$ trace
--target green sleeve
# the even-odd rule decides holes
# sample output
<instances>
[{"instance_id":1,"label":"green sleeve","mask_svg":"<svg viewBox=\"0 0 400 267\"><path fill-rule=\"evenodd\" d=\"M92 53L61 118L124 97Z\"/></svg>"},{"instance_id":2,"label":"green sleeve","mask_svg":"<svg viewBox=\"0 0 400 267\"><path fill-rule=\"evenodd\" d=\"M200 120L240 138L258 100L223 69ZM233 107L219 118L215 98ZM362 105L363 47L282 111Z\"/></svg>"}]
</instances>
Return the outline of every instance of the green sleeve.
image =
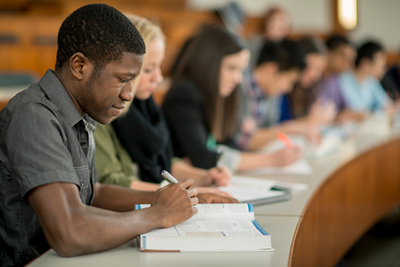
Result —
<instances>
[{"instance_id":1,"label":"green sleeve","mask_svg":"<svg viewBox=\"0 0 400 267\"><path fill-rule=\"evenodd\" d=\"M94 135L96 144L95 160L98 174L98 181L101 183L118 185L129 188L133 180L134 181L139 180L133 170L133 164L128 154L119 141L111 125L104 125L98 124Z\"/></svg>"}]
</instances>

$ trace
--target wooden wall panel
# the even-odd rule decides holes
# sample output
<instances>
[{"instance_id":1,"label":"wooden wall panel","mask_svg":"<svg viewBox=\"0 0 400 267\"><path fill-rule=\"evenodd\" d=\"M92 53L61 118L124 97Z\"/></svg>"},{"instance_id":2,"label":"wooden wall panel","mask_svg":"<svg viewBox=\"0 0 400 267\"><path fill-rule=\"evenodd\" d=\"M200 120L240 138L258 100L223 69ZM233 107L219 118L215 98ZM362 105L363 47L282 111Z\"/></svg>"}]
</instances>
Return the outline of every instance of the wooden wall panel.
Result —
<instances>
[{"instance_id":1,"label":"wooden wall panel","mask_svg":"<svg viewBox=\"0 0 400 267\"><path fill-rule=\"evenodd\" d=\"M56 43L57 33L63 19L56 17L26 17L0 16L0 34L11 34L17 37L17 43L15 44L0 43L0 70L5 71L30 70L36 72L40 76L44 74L48 68L54 68L56 56L56 51L57 47ZM38 41L43 40L38 43Z\"/></svg>"}]
</instances>

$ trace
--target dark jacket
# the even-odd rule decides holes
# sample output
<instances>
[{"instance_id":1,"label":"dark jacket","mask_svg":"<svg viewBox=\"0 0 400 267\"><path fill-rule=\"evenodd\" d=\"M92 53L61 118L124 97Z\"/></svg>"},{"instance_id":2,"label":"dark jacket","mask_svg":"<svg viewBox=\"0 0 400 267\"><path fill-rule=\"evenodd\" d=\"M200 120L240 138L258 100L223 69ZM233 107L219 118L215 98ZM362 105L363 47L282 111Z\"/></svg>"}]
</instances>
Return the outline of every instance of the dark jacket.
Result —
<instances>
[{"instance_id":1,"label":"dark jacket","mask_svg":"<svg viewBox=\"0 0 400 267\"><path fill-rule=\"evenodd\" d=\"M194 166L200 168L208 169L216 166L217 160L219 154L215 151L207 149L207 142L210 131L206 125L206 106L204 98L199 88L192 82L188 80L184 80L174 84L167 94L162 104L162 108L170 130L175 156L180 157L188 157ZM223 144L230 145L234 144L233 140L228 140Z\"/></svg>"}]
</instances>

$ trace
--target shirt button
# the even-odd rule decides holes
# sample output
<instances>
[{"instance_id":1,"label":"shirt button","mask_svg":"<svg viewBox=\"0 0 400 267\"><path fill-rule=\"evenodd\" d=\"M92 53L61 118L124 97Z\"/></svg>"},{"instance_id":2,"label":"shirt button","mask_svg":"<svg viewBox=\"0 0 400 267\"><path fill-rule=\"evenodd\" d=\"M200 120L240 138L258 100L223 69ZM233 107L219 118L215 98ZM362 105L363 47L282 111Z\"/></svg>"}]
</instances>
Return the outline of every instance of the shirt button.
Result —
<instances>
[{"instance_id":1,"label":"shirt button","mask_svg":"<svg viewBox=\"0 0 400 267\"><path fill-rule=\"evenodd\" d=\"M85 185L84 184L84 181L82 179L81 181L81 186Z\"/></svg>"},{"instance_id":2,"label":"shirt button","mask_svg":"<svg viewBox=\"0 0 400 267\"><path fill-rule=\"evenodd\" d=\"M86 141L85 143L84 141L80 143L81 146L85 146L86 145Z\"/></svg>"}]
</instances>

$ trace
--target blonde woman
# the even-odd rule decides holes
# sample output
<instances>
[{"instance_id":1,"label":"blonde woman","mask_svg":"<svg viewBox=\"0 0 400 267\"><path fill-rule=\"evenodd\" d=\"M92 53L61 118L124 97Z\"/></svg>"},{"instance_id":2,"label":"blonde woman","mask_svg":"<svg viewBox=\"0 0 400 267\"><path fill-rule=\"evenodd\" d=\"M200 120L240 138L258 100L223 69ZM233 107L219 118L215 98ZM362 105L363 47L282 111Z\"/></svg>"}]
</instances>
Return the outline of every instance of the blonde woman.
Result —
<instances>
[{"instance_id":1,"label":"blonde woman","mask_svg":"<svg viewBox=\"0 0 400 267\"><path fill-rule=\"evenodd\" d=\"M96 145L96 163L100 182L115 184L140 190L156 190L162 181L160 173L163 169L169 170L179 181L189 177L193 178L196 186L225 185L230 183L231 173L226 167L206 170L193 167L181 161L172 160L173 153L168 129L163 115L153 100L152 93L163 78L160 67L164 58L165 48L165 38L159 26L144 18L133 15L126 15L140 32L146 44L146 52L140 76L134 82L135 98L124 114L117 118L108 126L99 125L95 133ZM198 188L199 192L221 192L214 188ZM136 165L136 170L131 166Z\"/></svg>"}]
</instances>

